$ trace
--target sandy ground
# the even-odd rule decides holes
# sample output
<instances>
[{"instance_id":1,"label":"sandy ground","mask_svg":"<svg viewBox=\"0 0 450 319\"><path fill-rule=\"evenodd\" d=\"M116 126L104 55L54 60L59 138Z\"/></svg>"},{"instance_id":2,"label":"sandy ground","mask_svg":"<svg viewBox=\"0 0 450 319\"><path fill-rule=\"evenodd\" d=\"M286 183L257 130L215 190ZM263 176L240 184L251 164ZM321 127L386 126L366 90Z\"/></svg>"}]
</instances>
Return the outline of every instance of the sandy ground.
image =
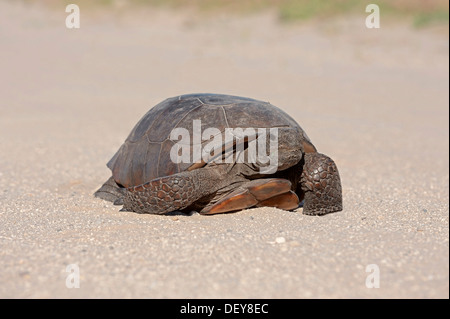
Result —
<instances>
[{"instance_id":1,"label":"sandy ground","mask_svg":"<svg viewBox=\"0 0 450 319\"><path fill-rule=\"evenodd\" d=\"M0 298L142 297L159 298L449 298L449 206L448 37L437 30L413 30L400 24L383 23L380 30L365 29L363 16L350 19L290 26L279 25L271 12L247 17L216 15L208 19L185 12L148 11L83 14L79 30L65 29L65 9L53 11L9 1L0 1ZM301 124L320 151L333 157L339 167L343 184L345 211L321 217L310 217L294 212L265 208L213 216L158 216L121 212L114 206L91 195L111 175L105 164L122 143L136 122L151 106L168 97L191 92L213 92L247 96L268 101L286 110ZM80 288L66 288L67 266L76 263L80 271ZM379 266L380 288L366 288L367 265Z\"/></svg>"}]
</instances>

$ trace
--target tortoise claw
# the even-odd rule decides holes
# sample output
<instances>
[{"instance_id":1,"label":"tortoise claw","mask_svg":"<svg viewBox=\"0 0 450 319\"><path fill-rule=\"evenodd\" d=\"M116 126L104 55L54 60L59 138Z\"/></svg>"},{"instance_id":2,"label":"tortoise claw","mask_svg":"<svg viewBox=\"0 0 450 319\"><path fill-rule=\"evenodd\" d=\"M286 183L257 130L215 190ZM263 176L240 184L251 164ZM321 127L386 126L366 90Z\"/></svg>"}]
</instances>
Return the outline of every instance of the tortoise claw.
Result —
<instances>
[{"instance_id":1,"label":"tortoise claw","mask_svg":"<svg viewBox=\"0 0 450 319\"><path fill-rule=\"evenodd\" d=\"M120 206L124 204L123 198L119 198L115 200L113 204L113 205Z\"/></svg>"}]
</instances>

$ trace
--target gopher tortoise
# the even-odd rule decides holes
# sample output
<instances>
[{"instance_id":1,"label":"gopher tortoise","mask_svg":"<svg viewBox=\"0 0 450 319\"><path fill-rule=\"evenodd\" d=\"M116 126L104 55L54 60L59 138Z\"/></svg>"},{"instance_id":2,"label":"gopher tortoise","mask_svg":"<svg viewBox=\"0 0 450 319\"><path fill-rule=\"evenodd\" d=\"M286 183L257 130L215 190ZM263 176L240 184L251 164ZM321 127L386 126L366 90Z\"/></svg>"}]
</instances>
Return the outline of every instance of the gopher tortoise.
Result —
<instances>
[{"instance_id":1,"label":"gopher tortoise","mask_svg":"<svg viewBox=\"0 0 450 319\"><path fill-rule=\"evenodd\" d=\"M248 208L267 206L293 211L303 203L303 213L309 215L322 215L342 210L342 192L338 170L332 159L318 152L302 128L288 114L269 103L247 98L220 94L190 94L167 99L149 110L137 124L121 147L107 164L113 174L94 195L123 206L122 210L140 213L163 214L175 211L186 212L197 211L201 214L211 214L233 212Z\"/></svg>"}]
</instances>

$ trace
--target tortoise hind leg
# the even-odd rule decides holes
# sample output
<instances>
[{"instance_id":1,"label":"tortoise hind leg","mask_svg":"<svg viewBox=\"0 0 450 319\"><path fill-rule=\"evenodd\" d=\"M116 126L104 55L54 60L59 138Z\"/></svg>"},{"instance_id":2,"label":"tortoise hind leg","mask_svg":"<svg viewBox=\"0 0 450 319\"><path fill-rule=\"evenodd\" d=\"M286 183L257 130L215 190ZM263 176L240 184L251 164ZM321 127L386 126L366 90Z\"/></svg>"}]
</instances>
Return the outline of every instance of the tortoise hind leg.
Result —
<instances>
[{"instance_id":1,"label":"tortoise hind leg","mask_svg":"<svg viewBox=\"0 0 450 319\"><path fill-rule=\"evenodd\" d=\"M203 214L209 214L226 213L253 207L258 207L269 206L287 210L291 210L297 208L299 204L299 200L296 194L291 189L291 182L285 179L275 178L271 178L267 179L259 179L245 183L232 192L202 209L200 213Z\"/></svg>"},{"instance_id":2,"label":"tortoise hind leg","mask_svg":"<svg viewBox=\"0 0 450 319\"><path fill-rule=\"evenodd\" d=\"M94 196L114 203L116 205L121 205L123 204L123 200L125 193L125 189L120 187L115 181L113 177L111 176L94 194Z\"/></svg>"}]
</instances>

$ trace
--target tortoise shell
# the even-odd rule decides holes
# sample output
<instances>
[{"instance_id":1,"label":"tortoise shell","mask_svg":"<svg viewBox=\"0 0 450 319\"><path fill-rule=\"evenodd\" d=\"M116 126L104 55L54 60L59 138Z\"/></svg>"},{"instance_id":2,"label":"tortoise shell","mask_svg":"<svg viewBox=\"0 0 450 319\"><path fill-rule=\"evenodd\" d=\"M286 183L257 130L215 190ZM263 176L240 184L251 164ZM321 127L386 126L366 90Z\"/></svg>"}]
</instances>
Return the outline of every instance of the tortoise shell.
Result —
<instances>
[{"instance_id":1,"label":"tortoise shell","mask_svg":"<svg viewBox=\"0 0 450 319\"><path fill-rule=\"evenodd\" d=\"M129 187L143 184L148 181L161 177L171 175L188 170L194 164L190 163L174 163L170 158L170 150L176 142L170 139L170 134L174 128L186 128L192 137L194 120L201 120L201 131L213 127L223 131L227 128L271 128L276 127L296 129L298 133L298 140L303 142L300 146L301 151L308 146L312 151L316 151L309 139L296 121L283 111L267 102L242 97L217 94L190 94L167 99L150 109L135 126L126 140L107 165L112 171L113 177L116 183L124 187Z\"/></svg>"}]
</instances>

